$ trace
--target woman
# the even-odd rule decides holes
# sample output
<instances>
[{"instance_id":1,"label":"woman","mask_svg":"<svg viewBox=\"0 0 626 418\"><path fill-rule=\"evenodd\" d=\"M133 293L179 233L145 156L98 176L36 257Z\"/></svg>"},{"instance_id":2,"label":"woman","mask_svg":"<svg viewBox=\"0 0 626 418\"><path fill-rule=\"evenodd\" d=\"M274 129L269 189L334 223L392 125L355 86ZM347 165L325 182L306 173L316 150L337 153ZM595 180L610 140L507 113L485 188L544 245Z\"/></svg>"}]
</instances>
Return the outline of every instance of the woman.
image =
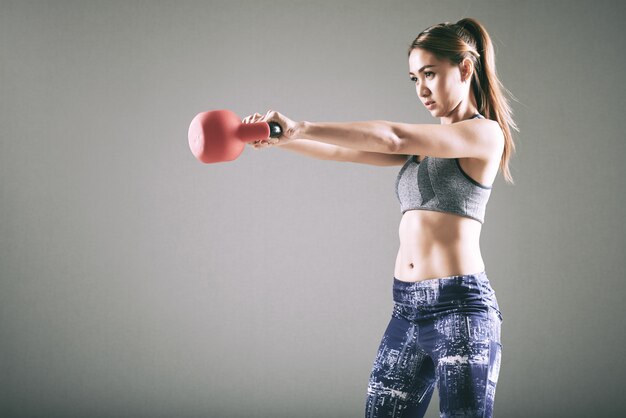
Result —
<instances>
[{"instance_id":1,"label":"woman","mask_svg":"<svg viewBox=\"0 0 626 418\"><path fill-rule=\"evenodd\" d=\"M321 159L370 164L381 166L402 165L396 181L396 190L403 215L399 226L400 245L395 266L393 286L394 307L389 324L382 338L369 380L365 411L367 417L424 417L436 383L440 397L440 416L492 417L501 357L500 331L502 319L495 293L487 277L479 246L479 240L487 202L498 170L502 169L506 181L513 183L508 167L510 156L515 149L510 128L517 129L496 73L493 45L485 29L476 19L466 18L454 24L448 22L432 26L420 33L409 48L410 79L415 83L417 95L431 114L440 119L440 124L409 124L381 121L338 123L295 122L275 111L248 116L243 123L277 121L283 128L282 136L252 143L255 148L276 146Z\"/></svg>"}]
</instances>

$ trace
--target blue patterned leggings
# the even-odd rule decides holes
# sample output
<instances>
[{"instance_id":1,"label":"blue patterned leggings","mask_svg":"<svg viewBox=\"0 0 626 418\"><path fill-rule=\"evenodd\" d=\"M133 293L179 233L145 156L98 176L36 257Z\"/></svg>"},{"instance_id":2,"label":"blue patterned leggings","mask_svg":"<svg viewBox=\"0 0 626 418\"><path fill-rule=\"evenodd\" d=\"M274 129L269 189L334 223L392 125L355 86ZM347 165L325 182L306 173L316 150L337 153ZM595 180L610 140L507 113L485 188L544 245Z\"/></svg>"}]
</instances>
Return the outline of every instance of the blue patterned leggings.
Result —
<instances>
[{"instance_id":1,"label":"blue patterned leggings","mask_svg":"<svg viewBox=\"0 0 626 418\"><path fill-rule=\"evenodd\" d=\"M418 282L403 282L394 277L393 292L394 306L390 321L380 344L368 384L365 417L370 418L376 417L411 418L423 417L427 409L436 383L439 393L440 417L492 417L495 394L501 359L500 327L503 319L493 290L484 271L476 274L452 276Z\"/></svg>"}]
</instances>

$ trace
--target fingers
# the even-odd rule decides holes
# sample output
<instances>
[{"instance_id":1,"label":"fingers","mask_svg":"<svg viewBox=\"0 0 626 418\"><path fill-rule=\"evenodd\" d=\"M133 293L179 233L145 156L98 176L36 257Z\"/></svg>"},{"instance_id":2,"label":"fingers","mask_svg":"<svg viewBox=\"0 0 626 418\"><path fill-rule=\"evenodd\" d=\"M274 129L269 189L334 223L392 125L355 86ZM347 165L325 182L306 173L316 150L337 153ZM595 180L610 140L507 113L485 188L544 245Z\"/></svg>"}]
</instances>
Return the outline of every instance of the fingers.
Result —
<instances>
[{"instance_id":1,"label":"fingers","mask_svg":"<svg viewBox=\"0 0 626 418\"><path fill-rule=\"evenodd\" d=\"M256 113L251 115L250 115L242 119L242 123L253 123L258 122L261 117L262 116L258 113Z\"/></svg>"},{"instance_id":2,"label":"fingers","mask_svg":"<svg viewBox=\"0 0 626 418\"><path fill-rule=\"evenodd\" d=\"M255 141L249 144L254 147L252 148L258 149L262 148L266 148L273 145L265 140L258 140L260 141Z\"/></svg>"}]
</instances>

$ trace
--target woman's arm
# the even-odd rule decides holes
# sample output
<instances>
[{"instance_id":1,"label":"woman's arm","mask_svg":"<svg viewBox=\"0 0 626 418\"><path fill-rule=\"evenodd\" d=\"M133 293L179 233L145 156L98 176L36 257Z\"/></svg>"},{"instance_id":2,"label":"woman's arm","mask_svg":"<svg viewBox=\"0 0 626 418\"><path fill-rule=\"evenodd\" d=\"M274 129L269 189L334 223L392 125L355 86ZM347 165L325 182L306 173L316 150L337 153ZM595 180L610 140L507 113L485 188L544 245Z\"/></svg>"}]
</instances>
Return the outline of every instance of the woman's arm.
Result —
<instances>
[{"instance_id":1,"label":"woman's arm","mask_svg":"<svg viewBox=\"0 0 626 418\"><path fill-rule=\"evenodd\" d=\"M397 152L398 145L398 141L392 128L393 123L381 120L373 120L375 121L335 123L323 123L303 121L294 124L293 132L293 136L297 138L302 138L347 148L355 150L391 154L404 154Z\"/></svg>"},{"instance_id":2,"label":"woman's arm","mask_svg":"<svg viewBox=\"0 0 626 418\"><path fill-rule=\"evenodd\" d=\"M275 146L275 147L289 150L297 153L303 155L317 159L324 160L336 160L340 148L339 146L303 139L296 139L284 144Z\"/></svg>"},{"instance_id":3,"label":"woman's arm","mask_svg":"<svg viewBox=\"0 0 626 418\"><path fill-rule=\"evenodd\" d=\"M243 123L263 121L272 121L280 124L284 130L283 137L288 136L288 141L257 141L252 144L255 148L262 148L275 145L316 159L369 164L379 166L402 165L406 162L407 155L395 151L397 144L391 128L391 123L380 120L364 122L336 123L327 123L295 122L276 112L269 110L264 117L257 113L244 118ZM324 137L328 134L331 138Z\"/></svg>"},{"instance_id":4,"label":"woman's arm","mask_svg":"<svg viewBox=\"0 0 626 418\"><path fill-rule=\"evenodd\" d=\"M407 155L372 152L355 150L335 145L304 139L296 139L284 144L276 147L282 148L310 157L322 160L327 160L343 162L349 162L373 165L378 166L390 166L403 165L406 161Z\"/></svg>"},{"instance_id":5,"label":"woman's arm","mask_svg":"<svg viewBox=\"0 0 626 418\"><path fill-rule=\"evenodd\" d=\"M412 155L426 155L442 158L458 158L463 157L488 158L496 153L501 154L504 142L504 136L497 122L490 120L466 120L444 125L432 124L414 124L400 123L378 120L374 121L338 123L322 123L302 121L294 124L294 136L361 151L379 152L389 154Z\"/></svg>"}]
</instances>

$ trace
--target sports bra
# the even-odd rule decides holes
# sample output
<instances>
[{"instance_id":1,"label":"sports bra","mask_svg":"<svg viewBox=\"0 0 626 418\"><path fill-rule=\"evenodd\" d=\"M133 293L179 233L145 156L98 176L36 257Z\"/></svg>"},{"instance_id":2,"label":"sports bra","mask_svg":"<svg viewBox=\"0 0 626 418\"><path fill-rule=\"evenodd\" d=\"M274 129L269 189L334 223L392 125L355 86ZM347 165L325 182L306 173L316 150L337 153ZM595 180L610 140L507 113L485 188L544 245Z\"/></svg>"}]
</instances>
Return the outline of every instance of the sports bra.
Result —
<instances>
[{"instance_id":1,"label":"sports bra","mask_svg":"<svg viewBox=\"0 0 626 418\"><path fill-rule=\"evenodd\" d=\"M400 171L395 182L396 195L400 203L402 215L409 210L426 210L452 213L471 218L484 223L486 205L491 193L492 186L486 186L474 180L461 168L458 158L451 158L425 157L419 163L416 155L410 155ZM470 119L479 118L485 119L483 115L477 114Z\"/></svg>"}]
</instances>

